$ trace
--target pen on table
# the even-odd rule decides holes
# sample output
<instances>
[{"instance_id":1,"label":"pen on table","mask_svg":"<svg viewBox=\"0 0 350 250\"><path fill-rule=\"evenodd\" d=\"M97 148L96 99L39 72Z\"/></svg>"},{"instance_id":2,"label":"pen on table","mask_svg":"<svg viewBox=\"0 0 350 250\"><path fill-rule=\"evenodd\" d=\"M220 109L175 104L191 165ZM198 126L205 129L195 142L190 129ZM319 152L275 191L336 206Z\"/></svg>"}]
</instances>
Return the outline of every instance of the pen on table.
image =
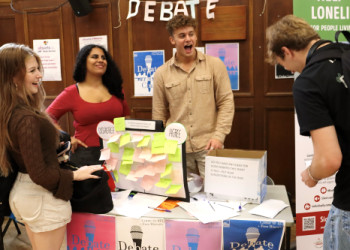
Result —
<instances>
[{"instance_id":1,"label":"pen on table","mask_svg":"<svg viewBox=\"0 0 350 250\"><path fill-rule=\"evenodd\" d=\"M209 200L208 202L210 206L213 210L215 213L215 210L211 203L210 202Z\"/></svg>"},{"instance_id":2,"label":"pen on table","mask_svg":"<svg viewBox=\"0 0 350 250\"><path fill-rule=\"evenodd\" d=\"M171 212L171 210L166 209L162 208L152 207L148 206L149 209L152 209L166 212Z\"/></svg>"},{"instance_id":3,"label":"pen on table","mask_svg":"<svg viewBox=\"0 0 350 250\"><path fill-rule=\"evenodd\" d=\"M196 201L197 201L199 200L195 197L191 197Z\"/></svg>"},{"instance_id":4,"label":"pen on table","mask_svg":"<svg viewBox=\"0 0 350 250\"><path fill-rule=\"evenodd\" d=\"M216 203L214 204L219 205L223 207L229 208L235 210L235 209L229 206L224 205L219 203Z\"/></svg>"},{"instance_id":5,"label":"pen on table","mask_svg":"<svg viewBox=\"0 0 350 250\"><path fill-rule=\"evenodd\" d=\"M238 208L240 212L242 210L241 203L241 201Z\"/></svg>"}]
</instances>

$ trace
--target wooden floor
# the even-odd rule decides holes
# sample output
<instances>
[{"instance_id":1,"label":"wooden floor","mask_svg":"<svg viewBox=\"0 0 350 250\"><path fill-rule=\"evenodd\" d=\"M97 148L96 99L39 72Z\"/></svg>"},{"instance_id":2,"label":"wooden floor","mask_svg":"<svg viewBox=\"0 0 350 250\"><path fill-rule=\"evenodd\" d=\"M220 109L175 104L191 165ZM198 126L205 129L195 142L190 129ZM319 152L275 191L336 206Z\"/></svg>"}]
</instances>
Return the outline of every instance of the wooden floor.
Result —
<instances>
[{"instance_id":1,"label":"wooden floor","mask_svg":"<svg viewBox=\"0 0 350 250\"><path fill-rule=\"evenodd\" d=\"M30 242L26 233L25 227L19 224L18 225L21 232L21 234L18 234L14 224L12 221L6 233L4 238L4 242L5 250L31 250L32 248L30 244ZM296 249L295 230L295 224L291 229L291 242L290 246L291 250ZM3 228L4 228L8 220L6 217L5 220L3 224ZM61 250L62 250L66 248L62 247Z\"/></svg>"}]
</instances>

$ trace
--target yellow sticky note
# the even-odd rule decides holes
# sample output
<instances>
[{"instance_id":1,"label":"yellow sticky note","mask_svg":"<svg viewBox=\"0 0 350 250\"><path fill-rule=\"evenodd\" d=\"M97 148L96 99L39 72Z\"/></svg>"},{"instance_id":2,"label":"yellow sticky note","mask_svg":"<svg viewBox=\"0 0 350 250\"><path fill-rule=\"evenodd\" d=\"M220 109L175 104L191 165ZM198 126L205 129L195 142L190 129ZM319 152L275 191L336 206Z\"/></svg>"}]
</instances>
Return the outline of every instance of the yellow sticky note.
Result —
<instances>
[{"instance_id":1,"label":"yellow sticky note","mask_svg":"<svg viewBox=\"0 0 350 250\"><path fill-rule=\"evenodd\" d=\"M117 117L119 118L114 118L113 123L114 121L114 125L115 131L125 131L125 117Z\"/></svg>"},{"instance_id":2,"label":"yellow sticky note","mask_svg":"<svg viewBox=\"0 0 350 250\"><path fill-rule=\"evenodd\" d=\"M116 170L112 171L112 172L115 178L115 182L119 182L119 177L118 172L119 171Z\"/></svg>"},{"instance_id":3,"label":"yellow sticky note","mask_svg":"<svg viewBox=\"0 0 350 250\"><path fill-rule=\"evenodd\" d=\"M182 185L171 185L167 191L164 193L169 194L175 194L181 189Z\"/></svg>"},{"instance_id":4,"label":"yellow sticky note","mask_svg":"<svg viewBox=\"0 0 350 250\"><path fill-rule=\"evenodd\" d=\"M169 154L168 156L168 160L174 162L181 162L182 157L181 156L181 151L179 147L178 149L177 147L176 152L175 154Z\"/></svg>"},{"instance_id":5,"label":"yellow sticky note","mask_svg":"<svg viewBox=\"0 0 350 250\"><path fill-rule=\"evenodd\" d=\"M164 147L154 147L152 144L151 153L154 154L164 154Z\"/></svg>"},{"instance_id":6,"label":"yellow sticky note","mask_svg":"<svg viewBox=\"0 0 350 250\"><path fill-rule=\"evenodd\" d=\"M124 148L123 156L122 157L123 162L124 160L133 161L134 149L132 148Z\"/></svg>"},{"instance_id":7,"label":"yellow sticky note","mask_svg":"<svg viewBox=\"0 0 350 250\"><path fill-rule=\"evenodd\" d=\"M131 166L133 165L129 164L124 164L122 163L120 167L119 171L121 174L128 175L131 169Z\"/></svg>"},{"instance_id":8,"label":"yellow sticky note","mask_svg":"<svg viewBox=\"0 0 350 250\"><path fill-rule=\"evenodd\" d=\"M155 147L164 147L164 144L166 140L165 135L165 133L163 132L159 133L155 133L153 136L152 147L154 146Z\"/></svg>"},{"instance_id":9,"label":"yellow sticky note","mask_svg":"<svg viewBox=\"0 0 350 250\"><path fill-rule=\"evenodd\" d=\"M174 166L170 163L168 164L167 164L164 172L162 174L161 172L161 177L163 177L169 175L172 171L172 167Z\"/></svg>"},{"instance_id":10,"label":"yellow sticky note","mask_svg":"<svg viewBox=\"0 0 350 250\"><path fill-rule=\"evenodd\" d=\"M161 178L160 178L159 182L158 182L154 185L161 188L166 188L170 185L172 180L171 179Z\"/></svg>"},{"instance_id":11,"label":"yellow sticky note","mask_svg":"<svg viewBox=\"0 0 350 250\"><path fill-rule=\"evenodd\" d=\"M128 133L124 134L120 137L120 147L121 147L125 145L130 142L131 138L130 134Z\"/></svg>"},{"instance_id":12,"label":"yellow sticky note","mask_svg":"<svg viewBox=\"0 0 350 250\"><path fill-rule=\"evenodd\" d=\"M176 152L177 147L178 143L176 140L166 140L164 144L164 153L167 154L175 154Z\"/></svg>"},{"instance_id":13,"label":"yellow sticky note","mask_svg":"<svg viewBox=\"0 0 350 250\"><path fill-rule=\"evenodd\" d=\"M111 142L107 144L108 148L110 148L111 152L114 153L118 153L119 151L119 144L114 142Z\"/></svg>"},{"instance_id":14,"label":"yellow sticky note","mask_svg":"<svg viewBox=\"0 0 350 250\"><path fill-rule=\"evenodd\" d=\"M148 135L144 136L141 140L137 145L137 147L144 147L148 146L149 142L151 138L150 135Z\"/></svg>"}]
</instances>

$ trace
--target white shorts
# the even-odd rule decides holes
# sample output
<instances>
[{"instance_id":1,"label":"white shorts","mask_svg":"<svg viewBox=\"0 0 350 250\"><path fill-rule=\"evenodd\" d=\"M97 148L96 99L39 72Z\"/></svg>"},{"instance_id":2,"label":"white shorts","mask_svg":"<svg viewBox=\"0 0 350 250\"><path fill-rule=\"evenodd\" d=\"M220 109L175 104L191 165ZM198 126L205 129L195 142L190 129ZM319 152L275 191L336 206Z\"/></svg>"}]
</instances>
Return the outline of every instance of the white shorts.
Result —
<instances>
[{"instance_id":1,"label":"white shorts","mask_svg":"<svg viewBox=\"0 0 350 250\"><path fill-rule=\"evenodd\" d=\"M31 179L28 174L19 173L11 191L9 201L12 212L18 221L26 224L34 232L43 232L55 230L65 225L71 221L72 210L71 208L70 201L66 201L54 197L52 193L39 185L35 184Z\"/></svg>"}]
</instances>

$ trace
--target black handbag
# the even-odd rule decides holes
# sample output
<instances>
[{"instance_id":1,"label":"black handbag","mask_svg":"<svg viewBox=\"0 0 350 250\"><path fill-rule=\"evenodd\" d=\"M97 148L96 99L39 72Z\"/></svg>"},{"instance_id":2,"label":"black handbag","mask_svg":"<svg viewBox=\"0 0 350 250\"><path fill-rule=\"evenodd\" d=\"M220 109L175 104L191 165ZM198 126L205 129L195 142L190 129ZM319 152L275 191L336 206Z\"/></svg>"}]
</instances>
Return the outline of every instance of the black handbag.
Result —
<instances>
[{"instance_id":1,"label":"black handbag","mask_svg":"<svg viewBox=\"0 0 350 250\"><path fill-rule=\"evenodd\" d=\"M101 177L97 179L90 179L79 181L73 181L73 194L71 200L72 211L77 212L84 212L98 214L102 214L107 213L113 209L114 207L110 189L108 183L108 174L103 170L99 170L91 174ZM67 169L73 171L80 169L75 164L69 161L60 162L60 168Z\"/></svg>"}]
</instances>

